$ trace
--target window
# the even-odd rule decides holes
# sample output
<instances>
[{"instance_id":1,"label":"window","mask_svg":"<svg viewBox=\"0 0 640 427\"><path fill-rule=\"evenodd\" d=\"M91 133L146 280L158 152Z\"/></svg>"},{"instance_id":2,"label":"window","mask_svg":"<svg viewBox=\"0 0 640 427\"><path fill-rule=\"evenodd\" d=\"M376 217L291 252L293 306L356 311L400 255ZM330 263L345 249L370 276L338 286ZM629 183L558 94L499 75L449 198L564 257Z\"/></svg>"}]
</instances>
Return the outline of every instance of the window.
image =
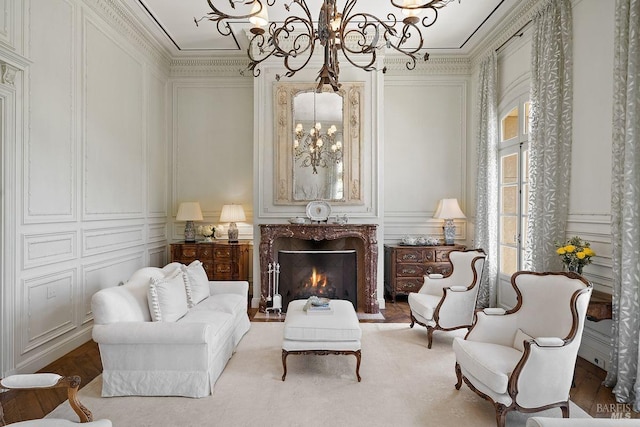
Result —
<instances>
[{"instance_id":1,"label":"window","mask_svg":"<svg viewBox=\"0 0 640 427\"><path fill-rule=\"evenodd\" d=\"M523 269L524 255L524 246L526 242L527 228L528 190L528 142L530 127L530 103L527 97L521 97L507 107L501 115L499 157L499 255L499 271L502 280L509 280L513 273Z\"/></svg>"}]
</instances>

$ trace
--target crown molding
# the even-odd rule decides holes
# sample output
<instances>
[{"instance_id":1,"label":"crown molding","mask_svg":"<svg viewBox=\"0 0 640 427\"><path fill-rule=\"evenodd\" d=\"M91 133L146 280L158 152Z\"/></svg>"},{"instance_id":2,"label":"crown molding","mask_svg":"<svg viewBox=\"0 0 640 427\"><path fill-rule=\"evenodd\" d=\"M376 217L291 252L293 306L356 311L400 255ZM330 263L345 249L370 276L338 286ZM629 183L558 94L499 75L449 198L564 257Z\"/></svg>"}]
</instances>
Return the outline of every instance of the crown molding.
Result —
<instances>
[{"instance_id":1,"label":"crown molding","mask_svg":"<svg viewBox=\"0 0 640 427\"><path fill-rule=\"evenodd\" d=\"M477 48L472 51L470 55L470 61L473 68L492 51L496 50L507 42L520 30L528 24L540 10L550 0L526 0L520 2L519 6L502 20L504 24L498 26L490 33L485 37L483 42L479 44Z\"/></svg>"},{"instance_id":2,"label":"crown molding","mask_svg":"<svg viewBox=\"0 0 640 427\"><path fill-rule=\"evenodd\" d=\"M170 62L170 77L239 77L243 76L242 71L247 69L248 63L248 59L244 56L240 57L198 58L194 57L186 58L173 58ZM253 78L252 72L245 72L244 77L249 78Z\"/></svg>"},{"instance_id":3,"label":"crown molding","mask_svg":"<svg viewBox=\"0 0 640 427\"><path fill-rule=\"evenodd\" d=\"M407 69L406 64L410 59L405 56L394 55L396 56L385 56L384 63L387 75L409 75L416 74L420 75L427 74L432 75L436 74L457 75L468 75L471 71L471 64L468 57L464 56L431 56L428 61L417 60L414 69Z\"/></svg>"},{"instance_id":4,"label":"crown molding","mask_svg":"<svg viewBox=\"0 0 640 427\"><path fill-rule=\"evenodd\" d=\"M85 0L83 3L105 20L113 28L146 53L151 62L163 69L168 69L171 59L171 55L154 38L143 31L144 25L134 19L133 13L129 10L118 0Z\"/></svg>"}]
</instances>

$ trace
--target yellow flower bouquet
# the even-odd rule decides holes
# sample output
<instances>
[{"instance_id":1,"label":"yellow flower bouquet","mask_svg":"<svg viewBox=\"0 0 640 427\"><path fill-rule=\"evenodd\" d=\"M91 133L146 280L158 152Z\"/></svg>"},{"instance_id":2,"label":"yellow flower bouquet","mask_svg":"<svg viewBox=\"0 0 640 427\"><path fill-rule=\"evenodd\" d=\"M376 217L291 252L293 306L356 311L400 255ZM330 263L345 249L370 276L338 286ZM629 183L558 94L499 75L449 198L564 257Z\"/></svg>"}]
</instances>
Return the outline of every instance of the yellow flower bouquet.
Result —
<instances>
[{"instance_id":1,"label":"yellow flower bouquet","mask_svg":"<svg viewBox=\"0 0 640 427\"><path fill-rule=\"evenodd\" d=\"M579 237L575 236L563 243L556 243L556 252L561 258L568 271L573 271L582 274L583 267L591 263L591 258L597 254L590 248L590 243L583 240Z\"/></svg>"}]
</instances>

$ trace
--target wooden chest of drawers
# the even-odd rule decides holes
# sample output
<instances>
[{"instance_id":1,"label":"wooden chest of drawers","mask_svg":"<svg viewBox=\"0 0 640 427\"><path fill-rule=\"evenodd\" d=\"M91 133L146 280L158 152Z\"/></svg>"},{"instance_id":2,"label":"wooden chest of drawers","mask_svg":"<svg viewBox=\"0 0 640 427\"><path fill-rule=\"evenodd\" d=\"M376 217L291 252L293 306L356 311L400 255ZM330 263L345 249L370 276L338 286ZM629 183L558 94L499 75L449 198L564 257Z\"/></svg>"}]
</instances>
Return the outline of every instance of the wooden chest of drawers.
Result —
<instances>
[{"instance_id":1,"label":"wooden chest of drawers","mask_svg":"<svg viewBox=\"0 0 640 427\"><path fill-rule=\"evenodd\" d=\"M236 243L220 242L215 241L213 242L183 243L175 243L170 245L171 262L179 262L184 264L188 264L197 259L201 261L208 276L209 280L249 280L249 264L251 259L250 255L252 251L252 244L243 242Z\"/></svg>"},{"instance_id":2,"label":"wooden chest of drawers","mask_svg":"<svg viewBox=\"0 0 640 427\"><path fill-rule=\"evenodd\" d=\"M394 303L397 294L407 294L411 292L417 292L423 284L423 276L427 274L438 273L445 275L449 274L452 268L448 255L451 250L465 250L464 246L457 245L441 246L416 246L384 245L385 287L391 296Z\"/></svg>"}]
</instances>

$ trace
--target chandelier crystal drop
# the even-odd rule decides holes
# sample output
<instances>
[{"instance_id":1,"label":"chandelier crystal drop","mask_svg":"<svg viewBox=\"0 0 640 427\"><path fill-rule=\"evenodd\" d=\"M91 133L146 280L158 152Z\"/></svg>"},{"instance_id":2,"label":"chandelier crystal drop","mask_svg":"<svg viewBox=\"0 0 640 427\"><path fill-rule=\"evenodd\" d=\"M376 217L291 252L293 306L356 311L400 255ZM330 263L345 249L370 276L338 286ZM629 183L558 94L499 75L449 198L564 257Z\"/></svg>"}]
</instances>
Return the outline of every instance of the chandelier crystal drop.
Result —
<instances>
[{"instance_id":1,"label":"chandelier crystal drop","mask_svg":"<svg viewBox=\"0 0 640 427\"><path fill-rule=\"evenodd\" d=\"M406 68L410 70L415 68L419 53L423 49L424 41L420 26L427 28L437 22L438 10L455 0L389 0L392 6L401 10L404 17L401 21L391 12L382 19L369 13L353 11L359 0L345 0L343 10L338 9L337 0L324 0L315 21L306 0L290 0L283 5L289 14L295 5L299 15L290 14L281 22L269 22L268 11L279 0L227 0L234 12L237 5L244 5L247 13L227 13L213 4L213 0L206 0L212 11L199 19L194 19L196 24L205 19L214 22L219 33L224 36L232 36L231 21L248 20L253 24L247 53L249 60L248 70L256 77L260 74L259 65L270 58L281 58L286 71L284 76L291 77L309 64L318 43L324 51L324 60L317 77L319 92L326 83L336 91L340 89L338 51L352 66L368 71L377 71L378 50L384 49L407 56ZM428 60L428 53L424 53L423 60ZM424 17L420 18L421 12L427 12Z\"/></svg>"}]
</instances>

